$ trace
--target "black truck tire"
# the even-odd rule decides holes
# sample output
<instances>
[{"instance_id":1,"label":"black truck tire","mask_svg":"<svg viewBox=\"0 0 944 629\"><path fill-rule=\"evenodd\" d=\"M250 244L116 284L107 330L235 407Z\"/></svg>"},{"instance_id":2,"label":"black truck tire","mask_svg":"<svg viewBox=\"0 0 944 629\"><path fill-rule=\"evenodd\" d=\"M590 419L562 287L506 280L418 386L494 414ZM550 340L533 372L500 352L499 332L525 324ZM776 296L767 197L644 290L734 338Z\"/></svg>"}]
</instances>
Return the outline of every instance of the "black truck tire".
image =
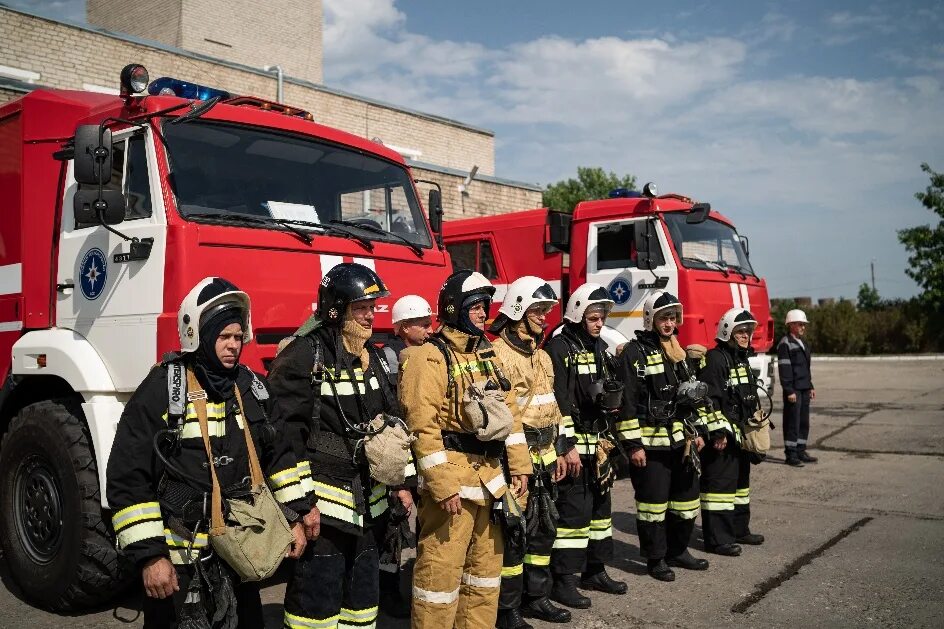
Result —
<instances>
[{"instance_id":1,"label":"black truck tire","mask_svg":"<svg viewBox=\"0 0 944 629\"><path fill-rule=\"evenodd\" d=\"M78 402L71 398L37 402L25 407L13 418L0 448L0 535L5 562L14 580L28 599L45 608L58 611L83 609L104 603L125 589L128 571L120 560L109 525L103 519L97 468L89 434Z\"/></svg>"}]
</instances>

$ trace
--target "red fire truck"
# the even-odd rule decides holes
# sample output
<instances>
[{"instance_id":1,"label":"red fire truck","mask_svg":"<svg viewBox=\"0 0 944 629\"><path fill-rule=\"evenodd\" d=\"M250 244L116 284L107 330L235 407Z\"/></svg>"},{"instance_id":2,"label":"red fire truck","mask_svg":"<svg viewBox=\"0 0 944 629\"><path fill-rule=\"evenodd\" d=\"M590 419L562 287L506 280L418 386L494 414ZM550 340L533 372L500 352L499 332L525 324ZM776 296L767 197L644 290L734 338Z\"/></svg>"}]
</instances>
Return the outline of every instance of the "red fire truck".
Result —
<instances>
[{"instance_id":1,"label":"red fire truck","mask_svg":"<svg viewBox=\"0 0 944 629\"><path fill-rule=\"evenodd\" d=\"M378 302L376 325L381 332L391 328L389 309L397 296L416 292L432 302L450 267L439 235L442 211L439 190L429 192L429 222L422 210L411 173L400 156L380 144L317 124L311 115L298 109L168 78L148 82L144 67L131 65L121 72L121 96L39 89L0 108L0 372L4 380L0 395L0 542L9 572L31 600L55 610L86 606L111 597L122 578L104 497L104 474L119 416L134 389L164 353L180 348L175 315L182 297L202 278L216 275L228 278L251 296L256 340L245 348L243 362L263 372L278 343L311 314L321 276L341 261L357 261L377 270L394 295Z\"/></svg>"},{"instance_id":2,"label":"red fire truck","mask_svg":"<svg viewBox=\"0 0 944 629\"><path fill-rule=\"evenodd\" d=\"M750 263L747 237L738 235L732 222L705 203L696 203L684 196L671 194L656 196L654 184L647 184L642 193L623 189L613 191L609 199L578 203L572 215L542 208L497 216L447 221L443 228L445 242L455 267L478 269L498 286L494 316L508 283L524 275L537 275L551 282L565 302L571 290L591 281L607 287L616 305L602 334L612 349L632 337L642 324L642 305L650 290L664 289L678 296L684 305L684 324L679 328L682 345L697 343L713 347L718 319L731 307L747 307L759 321L752 343L757 353L751 363L761 382L771 384L772 366L766 352L772 347L774 330L765 281L754 272ZM550 326L560 322L561 308L551 312Z\"/></svg>"}]
</instances>

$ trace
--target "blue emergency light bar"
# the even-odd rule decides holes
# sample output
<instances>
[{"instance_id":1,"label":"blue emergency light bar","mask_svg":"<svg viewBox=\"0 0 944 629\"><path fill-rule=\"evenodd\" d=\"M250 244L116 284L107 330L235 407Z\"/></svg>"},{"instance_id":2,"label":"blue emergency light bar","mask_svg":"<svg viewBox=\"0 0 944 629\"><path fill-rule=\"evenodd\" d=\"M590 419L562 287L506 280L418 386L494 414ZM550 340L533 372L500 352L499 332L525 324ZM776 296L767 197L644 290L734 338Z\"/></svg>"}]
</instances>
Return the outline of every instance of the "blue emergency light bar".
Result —
<instances>
[{"instance_id":1,"label":"blue emergency light bar","mask_svg":"<svg viewBox=\"0 0 944 629\"><path fill-rule=\"evenodd\" d=\"M611 190L608 194L608 198L639 198L643 196L639 191L633 190L626 188L618 188Z\"/></svg>"},{"instance_id":2,"label":"blue emergency light bar","mask_svg":"<svg viewBox=\"0 0 944 629\"><path fill-rule=\"evenodd\" d=\"M172 95L187 99L205 101L216 96L224 100L232 97L232 94L226 91L169 77L160 77L151 82L148 87L148 93L152 95Z\"/></svg>"}]
</instances>

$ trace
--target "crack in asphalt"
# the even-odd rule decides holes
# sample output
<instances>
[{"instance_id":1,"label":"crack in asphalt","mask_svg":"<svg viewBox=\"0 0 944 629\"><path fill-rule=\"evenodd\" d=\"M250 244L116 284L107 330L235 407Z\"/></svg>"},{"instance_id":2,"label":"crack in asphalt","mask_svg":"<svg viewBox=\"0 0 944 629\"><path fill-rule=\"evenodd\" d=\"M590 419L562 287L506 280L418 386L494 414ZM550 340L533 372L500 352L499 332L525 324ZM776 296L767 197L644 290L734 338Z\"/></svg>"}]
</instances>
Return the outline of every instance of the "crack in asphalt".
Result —
<instances>
[{"instance_id":1,"label":"crack in asphalt","mask_svg":"<svg viewBox=\"0 0 944 629\"><path fill-rule=\"evenodd\" d=\"M732 607L731 612L739 614L743 614L751 607L762 600L767 594L798 574L800 569L822 555L829 549L873 520L872 516L867 516L858 520L844 529L816 548L802 555L791 562L775 575L758 584L754 591Z\"/></svg>"},{"instance_id":2,"label":"crack in asphalt","mask_svg":"<svg viewBox=\"0 0 944 629\"><path fill-rule=\"evenodd\" d=\"M811 447L816 448L824 449L823 442L840 434L857 423L868 415L879 410L885 410L883 404L869 404L864 412L845 425L817 439Z\"/></svg>"},{"instance_id":3,"label":"crack in asphalt","mask_svg":"<svg viewBox=\"0 0 944 629\"><path fill-rule=\"evenodd\" d=\"M830 510L859 515L868 514L875 516L900 517L924 521L944 521L944 515L880 509L876 508L847 506L842 506L830 505ZM768 498L763 501L767 504L814 508L821 506L819 503L813 503L780 499L772 499Z\"/></svg>"}]
</instances>

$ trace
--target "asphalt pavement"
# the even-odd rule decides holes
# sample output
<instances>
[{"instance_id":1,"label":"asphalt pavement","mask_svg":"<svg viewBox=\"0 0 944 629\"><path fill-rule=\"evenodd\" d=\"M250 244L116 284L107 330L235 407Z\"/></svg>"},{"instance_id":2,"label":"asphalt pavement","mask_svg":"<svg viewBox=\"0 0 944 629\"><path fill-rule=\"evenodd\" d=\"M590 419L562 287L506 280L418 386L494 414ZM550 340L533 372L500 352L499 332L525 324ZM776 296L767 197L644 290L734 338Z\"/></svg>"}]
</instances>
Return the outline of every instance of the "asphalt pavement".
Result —
<instances>
[{"instance_id":1,"label":"asphalt pavement","mask_svg":"<svg viewBox=\"0 0 944 629\"><path fill-rule=\"evenodd\" d=\"M693 554L710 559L708 572L678 571L675 583L660 583L648 577L638 553L632 490L628 480L619 481L614 490L615 556L610 574L629 583L629 594L619 597L592 592L593 607L575 611L572 626L590 629L616 627L941 627L944 614L944 360L832 360L813 363L817 395L812 411L811 452L820 462L796 469L783 464L778 401L775 411L774 446L766 462L752 468L752 530L767 536L764 546L746 548L737 559L704 554L700 528L696 525ZM0 562L0 627L85 628L142 627L139 589L107 608L77 614L57 615L36 608L23 600ZM284 573L263 591L268 628L281 627ZM409 623L381 617L377 626L404 629Z\"/></svg>"}]
</instances>

